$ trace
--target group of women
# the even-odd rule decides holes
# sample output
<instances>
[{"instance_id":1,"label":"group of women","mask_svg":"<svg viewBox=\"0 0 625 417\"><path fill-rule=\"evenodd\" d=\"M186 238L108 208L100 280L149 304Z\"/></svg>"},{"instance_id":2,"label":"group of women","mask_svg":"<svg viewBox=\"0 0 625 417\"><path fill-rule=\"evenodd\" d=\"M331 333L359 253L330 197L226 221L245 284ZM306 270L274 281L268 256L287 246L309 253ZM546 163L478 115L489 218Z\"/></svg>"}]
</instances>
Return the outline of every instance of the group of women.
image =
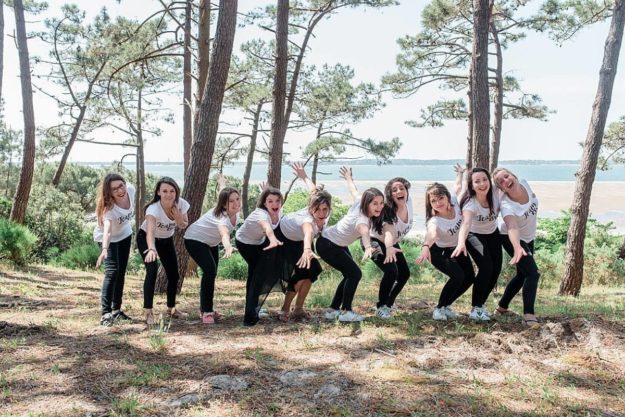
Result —
<instances>
[{"instance_id":1,"label":"group of women","mask_svg":"<svg viewBox=\"0 0 625 417\"><path fill-rule=\"evenodd\" d=\"M186 250L202 271L200 294L200 318L204 324L214 324L220 317L213 305L220 243L224 249L223 258L231 257L236 250L231 243L231 234L236 228L235 245L248 267L243 325L254 325L268 313L261 306L268 293L279 288L286 294L278 318L282 321L305 321L312 317L304 308L307 295L322 271L319 258L343 275L324 318L344 322L360 321L364 318L353 310L352 305L362 274L348 247L359 239L363 252L362 260L371 259L382 272L376 308L376 317L387 319L393 315L395 301L410 277L408 262L399 243L412 230L413 208L409 182L399 176L388 181L383 192L373 187L359 193L349 168L341 167L340 174L345 179L353 201L345 216L334 225L328 226L332 205L332 196L310 180L301 164L293 164L294 174L308 185L309 197L307 206L286 215L282 214L283 194L276 188L263 186L255 208L238 228L241 199L238 190L226 186L222 177L216 206L189 226L187 214L190 204L180 197L180 189L173 179L164 176L158 181L152 199L144 208L145 218L137 234L137 246L145 265L144 298L145 322L154 324L153 301L159 258L167 276L167 314L178 319L187 315L176 308L176 296L179 273L173 237L176 229L186 229L184 240ZM506 169L498 168L493 173L494 185L488 170L475 167L467 173L465 185L461 185L464 169L456 166L457 177L453 195L443 184L435 183L427 187L425 195L426 236L417 264L428 261L449 278L443 288L432 316L435 320L453 319L458 315L450 306L473 285L471 320L490 321L486 302L498 279L502 265L502 247L511 255L511 264L516 264L516 275L508 284L494 314L513 314L508 308L513 297L523 289L524 323L530 326L538 325L534 310L539 273L532 254L538 202L529 185ZM97 222L94 237L102 249L96 265L105 264L105 275L102 288L102 325L109 326L119 320L131 320L121 309L124 280L130 249L135 189L118 174L109 174L101 182L96 208Z\"/></svg>"}]
</instances>

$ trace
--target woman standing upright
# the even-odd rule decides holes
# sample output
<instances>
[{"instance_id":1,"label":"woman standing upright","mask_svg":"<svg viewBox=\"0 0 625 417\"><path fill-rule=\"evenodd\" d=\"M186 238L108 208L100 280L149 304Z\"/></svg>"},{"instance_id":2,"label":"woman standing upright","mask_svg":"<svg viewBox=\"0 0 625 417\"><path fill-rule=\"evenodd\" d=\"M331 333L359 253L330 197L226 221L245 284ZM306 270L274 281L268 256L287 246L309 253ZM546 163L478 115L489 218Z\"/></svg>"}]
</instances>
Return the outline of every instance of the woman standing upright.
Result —
<instances>
[{"instance_id":1,"label":"woman standing upright","mask_svg":"<svg viewBox=\"0 0 625 417\"><path fill-rule=\"evenodd\" d=\"M496 284L502 268L502 256L501 239L497 223L499 211L499 202L498 193L493 188L489 172L482 168L472 168L467 176L465 191L460 203L463 219L458 240L458 244L451 256L455 257L461 254L467 255L467 251L477 266L478 270L473 288L472 301L472 309L468 318L477 321L489 321L490 317L485 306L488 297Z\"/></svg>"},{"instance_id":2,"label":"woman standing upright","mask_svg":"<svg viewBox=\"0 0 625 417\"><path fill-rule=\"evenodd\" d=\"M94 240L99 244L101 251L96 263L97 269L104 262L105 274L102 286L101 299L101 317L100 324L104 326L111 326L116 320L132 320L121 309L126 270L131 246L132 232L131 222L134 216L135 204L135 188L126 182L124 178L117 174L109 174L104 177L99 186L96 204L96 212L97 224L94 230Z\"/></svg>"},{"instance_id":3,"label":"woman standing upright","mask_svg":"<svg viewBox=\"0 0 625 417\"><path fill-rule=\"evenodd\" d=\"M353 259L348 247L352 243L360 238L364 247L363 260L370 258L373 253L370 236L370 228L374 228L380 234L382 230L382 213L384 205L384 195L377 188L370 188L364 191L360 199L352 177L351 169L342 166L340 173L347 182L354 202L348 212L338 223L323 230L320 237L316 243L317 252L323 260L342 274L343 278L337 288L329 309L324 316L327 320L338 320L344 322L362 321L364 317L352 311L352 302L360 280L362 276L362 271Z\"/></svg>"},{"instance_id":4,"label":"woman standing upright","mask_svg":"<svg viewBox=\"0 0 625 417\"><path fill-rule=\"evenodd\" d=\"M179 277L178 265L173 236L176 228L185 229L188 224L187 212L190 206L188 202L180 197L180 190L175 180L169 177L163 177L157 182L152 200L144 206L145 218L137 235L137 246L144 261L146 272L144 283L144 300L145 318L147 324L154 324L153 306L154 292L158 269L157 259L160 259L167 276L167 300L168 314L174 318L181 318L187 315L176 309L176 296Z\"/></svg>"},{"instance_id":5,"label":"woman standing upright","mask_svg":"<svg viewBox=\"0 0 625 417\"><path fill-rule=\"evenodd\" d=\"M508 308L512 298L523 288L523 298L524 324L533 327L540 325L535 315L534 307L540 274L533 255L537 220L538 200L526 180L520 180L512 173L504 168L496 168L493 173L493 178L497 186L503 193L500 210L503 221L501 225L502 241L503 247L511 257L510 264L516 264L516 274L507 285L495 313L500 314L510 313Z\"/></svg>"},{"instance_id":6,"label":"woman standing upright","mask_svg":"<svg viewBox=\"0 0 625 417\"><path fill-rule=\"evenodd\" d=\"M230 235L238 223L241 206L240 194L236 189L225 186L225 180L222 175L219 180L220 190L216 206L201 217L187 228L184 239L185 246L191 257L198 265L202 271L200 294L200 318L204 324L214 324L219 315L213 310L213 303L216 275L219 262L219 242L224 246L224 258L230 257L234 250L230 242Z\"/></svg>"}]
</instances>

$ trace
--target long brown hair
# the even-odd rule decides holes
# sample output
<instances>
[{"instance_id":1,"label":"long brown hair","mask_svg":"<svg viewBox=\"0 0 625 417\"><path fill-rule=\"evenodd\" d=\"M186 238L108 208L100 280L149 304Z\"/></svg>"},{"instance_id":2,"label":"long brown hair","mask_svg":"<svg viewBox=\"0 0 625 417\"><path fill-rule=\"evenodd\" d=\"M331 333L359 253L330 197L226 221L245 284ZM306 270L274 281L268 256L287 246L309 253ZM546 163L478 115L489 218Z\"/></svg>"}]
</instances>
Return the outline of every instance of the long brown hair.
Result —
<instances>
[{"instance_id":1,"label":"long brown hair","mask_svg":"<svg viewBox=\"0 0 625 417\"><path fill-rule=\"evenodd\" d=\"M178 204L180 195L180 189L178 185L174 179L170 177L164 176L159 179L156 185L153 197L144 207L144 214L149 206L154 203L160 201L160 196L158 193L162 184L167 184L171 186L175 189L176 196L175 203Z\"/></svg>"},{"instance_id":2,"label":"long brown hair","mask_svg":"<svg viewBox=\"0 0 625 417\"><path fill-rule=\"evenodd\" d=\"M282 194L280 190L276 188L270 186L265 189L262 192L258 198L256 206L258 208L264 209L264 210L268 211L265 205L265 200L266 200L268 196L272 195L279 196L281 204L283 203L284 199Z\"/></svg>"},{"instance_id":3,"label":"long brown hair","mask_svg":"<svg viewBox=\"0 0 625 417\"><path fill-rule=\"evenodd\" d=\"M368 211L368 207L376 197L380 197L384 198L384 194L378 189L373 187L364 191L361 197L360 210L363 215L370 219L371 224L376 233L381 234L383 225L383 217L384 209L379 216L375 217L370 217Z\"/></svg>"},{"instance_id":4,"label":"long brown hair","mask_svg":"<svg viewBox=\"0 0 625 417\"><path fill-rule=\"evenodd\" d=\"M121 175L114 173L108 173L101 181L98 186L96 205L96 218L99 226L103 226L103 221L102 219L105 212L112 209L114 204L114 199L111 190L111 183L114 181L122 181L126 186L126 180Z\"/></svg>"},{"instance_id":5,"label":"long brown hair","mask_svg":"<svg viewBox=\"0 0 625 417\"><path fill-rule=\"evenodd\" d=\"M227 211L230 197L233 193L240 195L239 191L237 189L230 187L226 187L221 190L219 194L217 203L213 211L213 216L217 217L221 215Z\"/></svg>"},{"instance_id":6,"label":"long brown hair","mask_svg":"<svg viewBox=\"0 0 625 417\"><path fill-rule=\"evenodd\" d=\"M489 206L489 211L491 215L494 214L493 191L493 182L491 178L490 173L486 169L479 167L472 168L467 176L466 183L466 188L467 192L463 196L460 202L461 209L468 201L471 197L475 197L476 193L473 187L472 180L473 174L478 173L484 173L488 180L490 185L489 190L487 193L487 202Z\"/></svg>"},{"instance_id":7,"label":"long brown hair","mask_svg":"<svg viewBox=\"0 0 625 417\"><path fill-rule=\"evenodd\" d=\"M385 205L386 217L394 223L397 222L397 205L392 197L392 187L394 183L398 182L402 184L406 189L407 197L409 196L409 191L411 184L409 181L402 177L395 177L388 181L385 187Z\"/></svg>"},{"instance_id":8,"label":"long brown hair","mask_svg":"<svg viewBox=\"0 0 625 417\"><path fill-rule=\"evenodd\" d=\"M426 223L430 218L434 216L433 209L430 200L431 195L442 197L442 196L446 196L448 200L450 205L453 207L451 200L451 195L449 191L446 186L440 183L435 182L431 184L426 188L425 195L425 209Z\"/></svg>"}]
</instances>

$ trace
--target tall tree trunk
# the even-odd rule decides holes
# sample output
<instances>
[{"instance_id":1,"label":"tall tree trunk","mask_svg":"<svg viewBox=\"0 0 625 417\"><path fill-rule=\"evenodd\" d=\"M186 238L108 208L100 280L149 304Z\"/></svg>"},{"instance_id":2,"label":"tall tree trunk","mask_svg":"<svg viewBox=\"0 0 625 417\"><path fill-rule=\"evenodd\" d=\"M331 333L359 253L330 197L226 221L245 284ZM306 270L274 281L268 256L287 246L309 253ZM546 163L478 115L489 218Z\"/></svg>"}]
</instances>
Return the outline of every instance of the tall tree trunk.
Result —
<instances>
[{"instance_id":1,"label":"tall tree trunk","mask_svg":"<svg viewBox=\"0 0 625 417\"><path fill-rule=\"evenodd\" d=\"M192 5L192 0L186 0L184 32L183 70L183 165L185 174L189 165L190 152L192 140L192 62L191 39Z\"/></svg>"},{"instance_id":2,"label":"tall tree trunk","mask_svg":"<svg viewBox=\"0 0 625 417\"><path fill-rule=\"evenodd\" d=\"M490 105L488 74L488 39L490 15L489 0L473 0L473 38L471 84L473 110L473 154L472 163L474 167L488 167L489 157Z\"/></svg>"},{"instance_id":3,"label":"tall tree trunk","mask_svg":"<svg viewBox=\"0 0 625 417\"><path fill-rule=\"evenodd\" d=\"M490 153L490 163L488 168L491 173L498 165L498 159L503 122L503 102L504 98L503 71L503 65L502 50L497 29L494 20L491 19L490 27L496 52L496 60L497 62L495 71L496 75L495 86L495 99L494 118L492 130L492 135Z\"/></svg>"},{"instance_id":4,"label":"tall tree trunk","mask_svg":"<svg viewBox=\"0 0 625 417\"><path fill-rule=\"evenodd\" d=\"M142 129L142 89L139 89L138 93L137 116L137 122L135 130L137 146L136 163L136 181L135 218L137 228L140 226L144 219L143 205L145 204L146 187L145 180L145 170L144 147L144 141ZM144 75L142 66L142 76Z\"/></svg>"},{"instance_id":5,"label":"tall tree trunk","mask_svg":"<svg viewBox=\"0 0 625 417\"><path fill-rule=\"evenodd\" d=\"M241 197L242 209L244 217L247 217L250 211L248 202L249 196L249 186L251 173L256 147L261 111L264 103L260 102L257 106L254 116L252 129L252 133L250 137L250 141L242 183L242 192Z\"/></svg>"},{"instance_id":6,"label":"tall tree trunk","mask_svg":"<svg viewBox=\"0 0 625 417\"><path fill-rule=\"evenodd\" d=\"M72 129L70 137L66 145L62 156L54 176L52 180L52 185L56 187L59 185L64 169L66 165L72 148L78 136L85 115L86 109L86 105L82 105L80 108L80 112Z\"/></svg>"},{"instance_id":7,"label":"tall tree trunk","mask_svg":"<svg viewBox=\"0 0 625 417\"><path fill-rule=\"evenodd\" d=\"M625 259L625 240L624 240L619 252L619 258L621 259Z\"/></svg>"},{"instance_id":8,"label":"tall tree trunk","mask_svg":"<svg viewBox=\"0 0 625 417\"><path fill-rule=\"evenodd\" d=\"M473 166L473 125L473 116L474 112L473 108L472 91L472 67L473 63L471 62L469 71L468 88L467 93L468 109L467 132L467 143L465 164L467 169L471 169Z\"/></svg>"},{"instance_id":9,"label":"tall tree trunk","mask_svg":"<svg viewBox=\"0 0 625 417\"><path fill-rule=\"evenodd\" d=\"M318 162L319 164L319 154L318 152L314 154L313 161L312 171L311 175L311 179L313 183L317 184Z\"/></svg>"},{"instance_id":10,"label":"tall tree trunk","mask_svg":"<svg viewBox=\"0 0 625 417\"><path fill-rule=\"evenodd\" d=\"M2 99L2 90L3 74L4 40L4 4L2 1L0 4L0 104Z\"/></svg>"},{"instance_id":11,"label":"tall tree trunk","mask_svg":"<svg viewBox=\"0 0 625 417\"><path fill-rule=\"evenodd\" d=\"M202 97L204 93L206 81L208 76L210 48L210 21L211 5L210 0L200 0L199 9L198 36L198 74L196 98L195 108L196 110L195 119L195 123L197 123L197 118Z\"/></svg>"},{"instance_id":12,"label":"tall tree trunk","mask_svg":"<svg viewBox=\"0 0 625 417\"><path fill-rule=\"evenodd\" d=\"M272 187L280 188L281 182L281 170L284 140L286 132L285 109L288 57L288 30L289 0L278 0L277 9L276 44L275 71L273 90L273 102L271 136L269 153L268 176L267 181Z\"/></svg>"},{"instance_id":13,"label":"tall tree trunk","mask_svg":"<svg viewBox=\"0 0 625 417\"><path fill-rule=\"evenodd\" d=\"M583 279L584 253L584 241L589 210L592 187L594 181L599 154L603 138L607 116L609 111L625 23L625 0L615 0L612 18L604 49L604 55L601 68L598 88L593 106L592 116L584 145L580 168L577 173L575 191L571 208L571 223L568 231L565 258L565 270L560 286L559 293L577 296L580 292Z\"/></svg>"},{"instance_id":14,"label":"tall tree trunk","mask_svg":"<svg viewBox=\"0 0 625 417\"><path fill-rule=\"evenodd\" d=\"M197 128L194 133L189 169L185 175L184 188L181 196L190 203L190 208L188 213L189 223L196 221L201 214L202 204L206 191L214 151L225 88L229 71L237 19L237 0L220 0L215 40L210 61L209 75L203 92L198 114ZM182 286L187 270L189 257L184 247L183 231L178 231L175 241L180 273L179 290ZM166 281L163 274L159 274L157 282L157 288L162 291L166 286Z\"/></svg>"},{"instance_id":15,"label":"tall tree trunk","mask_svg":"<svg viewBox=\"0 0 625 417\"><path fill-rule=\"evenodd\" d=\"M24 140L22 164L20 175L14 198L13 204L10 215L11 220L18 223L24 223L32 182L35 158L35 126L29 56L24 15L24 9L22 0L14 0L14 8L16 25L17 43L19 55L24 127Z\"/></svg>"}]
</instances>

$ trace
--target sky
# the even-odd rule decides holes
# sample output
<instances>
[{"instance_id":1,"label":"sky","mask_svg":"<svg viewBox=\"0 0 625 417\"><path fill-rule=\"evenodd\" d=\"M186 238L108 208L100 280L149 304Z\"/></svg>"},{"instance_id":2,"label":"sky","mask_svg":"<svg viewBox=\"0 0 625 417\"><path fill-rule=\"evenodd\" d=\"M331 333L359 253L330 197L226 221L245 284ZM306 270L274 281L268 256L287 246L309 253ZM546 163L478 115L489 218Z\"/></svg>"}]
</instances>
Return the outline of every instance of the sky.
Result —
<instances>
[{"instance_id":1,"label":"sky","mask_svg":"<svg viewBox=\"0 0 625 417\"><path fill-rule=\"evenodd\" d=\"M542 34L532 34L505 52L504 71L514 75L521 81L524 91L540 94L544 104L556 111L547 122L532 120L504 120L500 160L551 159L580 159L582 151L580 144L585 139L597 86L599 73L608 26L608 21L584 30L572 40L560 46ZM379 10L362 8L342 10L319 24L304 63L317 65L341 63L354 67L357 81L379 83L382 76L395 70L395 60L399 50L396 40L405 35L414 35L422 29L420 13L427 2L420 0L403 0L400 5ZM445 96L444 92L434 87L423 89L409 98L399 99L385 95L386 106L371 119L349 127L356 136L383 139L399 137L403 145L397 158L422 159L460 159L465 157L466 122L451 122L440 128L414 128L406 125L405 121L417 119L421 109ZM5 103L5 120L14 128L21 129L23 125L17 54L12 36L14 17L11 9L5 8L5 39L3 96ZM176 99L165 102L174 109L176 124L162 124L162 137L147 137L145 161L182 161L182 108ZM158 7L159 2L148 0L124 0L119 4L113 0L82 0L75 3L93 17L102 6L107 6L111 15L123 14L129 17L145 17L147 10ZM86 161L110 162L118 159L129 150L107 146L76 144L70 158L73 162ZM56 105L40 93L34 92L35 123L42 128L56 122L57 112ZM615 121L625 113L625 76L622 68L617 75L608 122ZM313 132L298 133L288 132L284 151L291 153L289 160L297 160ZM40 16L27 16L27 30L34 31L45 17L58 16L61 5L66 1L49 0L49 9ZM235 54L244 41L257 37L268 37L267 33L258 27L237 28L235 40ZM272 2L264 0L239 0L239 12ZM47 51L34 38L28 43L31 55L47 56Z\"/></svg>"}]
</instances>

